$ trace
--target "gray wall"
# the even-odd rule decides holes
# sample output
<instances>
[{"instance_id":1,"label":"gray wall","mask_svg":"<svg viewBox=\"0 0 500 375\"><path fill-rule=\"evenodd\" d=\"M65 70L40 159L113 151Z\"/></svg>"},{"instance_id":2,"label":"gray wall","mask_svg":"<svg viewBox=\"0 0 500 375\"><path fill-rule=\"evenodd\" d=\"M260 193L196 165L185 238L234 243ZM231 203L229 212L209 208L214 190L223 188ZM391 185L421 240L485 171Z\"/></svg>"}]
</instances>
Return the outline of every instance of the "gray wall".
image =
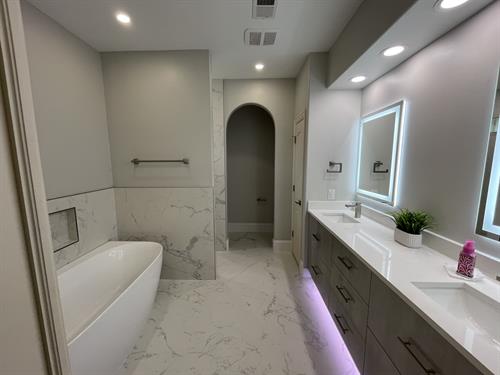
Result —
<instances>
[{"instance_id":1,"label":"gray wall","mask_svg":"<svg viewBox=\"0 0 500 375\"><path fill-rule=\"evenodd\" d=\"M328 87L352 64L379 38L384 34L386 30L416 2L416 0L364 0L359 7L331 48L329 52L329 65L327 81Z\"/></svg>"},{"instance_id":2,"label":"gray wall","mask_svg":"<svg viewBox=\"0 0 500 375\"><path fill-rule=\"evenodd\" d=\"M358 129L361 100L361 95L360 91L340 90L328 90L325 84L327 72L327 53L317 53L309 55L310 82L309 111L307 135L306 200L327 200L328 189L336 189L336 200L349 200L353 198L355 187L355 173L357 166L357 151ZM343 162L343 174L331 174L325 173L330 161Z\"/></svg>"},{"instance_id":3,"label":"gray wall","mask_svg":"<svg viewBox=\"0 0 500 375\"><path fill-rule=\"evenodd\" d=\"M97 52L26 2L22 1L22 6L35 112L39 139L46 191L48 199L112 187L112 176L104 94L100 56Z\"/></svg>"},{"instance_id":4,"label":"gray wall","mask_svg":"<svg viewBox=\"0 0 500 375\"><path fill-rule=\"evenodd\" d=\"M213 167L210 64L208 51L166 51L146 52L119 52L102 54L105 94L107 107L117 213L118 235L119 240L148 240L162 243L164 250L161 277L165 279L215 279ZM189 167L182 164L148 164L135 167L129 161L135 157L143 159L171 159L190 158Z\"/></svg>"},{"instance_id":5,"label":"gray wall","mask_svg":"<svg viewBox=\"0 0 500 375\"><path fill-rule=\"evenodd\" d=\"M474 235L484 164L500 59L500 44L497 39L500 34L500 2L496 2L471 19L421 51L410 59L363 90L362 113L367 114L402 99L406 100L407 108L398 206L422 209L434 215L437 223L436 232L460 242L472 237L479 241L478 248L498 255L499 243L480 238Z\"/></svg>"},{"instance_id":6,"label":"gray wall","mask_svg":"<svg viewBox=\"0 0 500 375\"><path fill-rule=\"evenodd\" d=\"M274 124L272 118L268 112L259 106L252 105L242 107L233 112L228 121L227 130L227 187L228 223L272 223L274 212ZM267 202L256 202L257 197L264 197Z\"/></svg>"},{"instance_id":7,"label":"gray wall","mask_svg":"<svg viewBox=\"0 0 500 375\"><path fill-rule=\"evenodd\" d=\"M292 143L294 116L295 79L264 79L262 80L224 80L224 110L226 125L230 115L235 109L244 104L253 103L261 105L271 113L275 124L275 198L274 221L274 240L289 240L291 236L292 164Z\"/></svg>"},{"instance_id":8,"label":"gray wall","mask_svg":"<svg viewBox=\"0 0 500 375\"><path fill-rule=\"evenodd\" d=\"M120 187L212 187L212 145L210 96L211 88L208 51L168 51L166 52L119 52L102 54L103 67L113 167L114 185ZM129 161L135 157L143 159L171 159L190 158L190 166L179 164L134 167Z\"/></svg>"}]
</instances>

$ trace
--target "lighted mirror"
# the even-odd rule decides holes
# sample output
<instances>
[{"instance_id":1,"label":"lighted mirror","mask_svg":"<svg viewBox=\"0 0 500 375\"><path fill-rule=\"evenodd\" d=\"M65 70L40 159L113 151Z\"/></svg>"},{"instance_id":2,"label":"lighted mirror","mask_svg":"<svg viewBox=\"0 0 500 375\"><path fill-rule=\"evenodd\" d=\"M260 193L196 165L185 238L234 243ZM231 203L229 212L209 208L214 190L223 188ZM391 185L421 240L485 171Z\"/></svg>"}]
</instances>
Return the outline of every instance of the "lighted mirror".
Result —
<instances>
[{"instance_id":1,"label":"lighted mirror","mask_svg":"<svg viewBox=\"0 0 500 375\"><path fill-rule=\"evenodd\" d=\"M361 119L360 128L360 140L358 160L357 193L394 206L397 192L397 179L401 141L403 110L404 103L402 101L388 107L366 116Z\"/></svg>"},{"instance_id":2,"label":"lighted mirror","mask_svg":"<svg viewBox=\"0 0 500 375\"><path fill-rule=\"evenodd\" d=\"M485 166L481 196L476 231L478 234L495 239L500 240L500 206L498 203L498 199L500 184L500 133L498 132L500 111L500 78L497 83L497 89L491 118L487 152Z\"/></svg>"}]
</instances>

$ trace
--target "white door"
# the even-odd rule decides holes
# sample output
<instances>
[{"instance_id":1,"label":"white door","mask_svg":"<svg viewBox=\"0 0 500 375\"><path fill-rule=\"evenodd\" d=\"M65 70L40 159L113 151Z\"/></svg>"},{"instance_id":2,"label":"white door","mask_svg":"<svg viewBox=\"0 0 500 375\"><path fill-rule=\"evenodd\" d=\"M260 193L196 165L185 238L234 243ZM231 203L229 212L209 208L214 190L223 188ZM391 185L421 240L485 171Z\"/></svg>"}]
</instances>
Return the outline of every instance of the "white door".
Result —
<instances>
[{"instance_id":1,"label":"white door","mask_svg":"<svg viewBox=\"0 0 500 375\"><path fill-rule=\"evenodd\" d=\"M305 132L305 115L304 113L297 117L294 128L293 162L293 198L292 221L292 228L293 232L292 243L292 251L296 260L299 265L302 258L302 251L301 247L302 243L302 221L304 205L303 198L303 175Z\"/></svg>"}]
</instances>

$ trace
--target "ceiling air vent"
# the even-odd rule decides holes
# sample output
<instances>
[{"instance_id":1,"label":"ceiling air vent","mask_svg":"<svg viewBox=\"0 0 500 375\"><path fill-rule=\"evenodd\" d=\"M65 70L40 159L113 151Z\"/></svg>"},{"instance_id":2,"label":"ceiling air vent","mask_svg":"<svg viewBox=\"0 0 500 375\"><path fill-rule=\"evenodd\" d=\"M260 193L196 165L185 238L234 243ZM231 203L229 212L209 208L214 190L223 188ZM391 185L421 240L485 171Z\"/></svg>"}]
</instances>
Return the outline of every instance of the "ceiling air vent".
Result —
<instances>
[{"instance_id":1,"label":"ceiling air vent","mask_svg":"<svg viewBox=\"0 0 500 375\"><path fill-rule=\"evenodd\" d=\"M253 4L252 17L257 19L274 18L276 11L276 4L277 0L253 0Z\"/></svg>"},{"instance_id":2,"label":"ceiling air vent","mask_svg":"<svg viewBox=\"0 0 500 375\"><path fill-rule=\"evenodd\" d=\"M252 46L270 46L275 44L277 36L277 30L268 30L250 29L246 29L244 35L244 39L246 44Z\"/></svg>"}]
</instances>

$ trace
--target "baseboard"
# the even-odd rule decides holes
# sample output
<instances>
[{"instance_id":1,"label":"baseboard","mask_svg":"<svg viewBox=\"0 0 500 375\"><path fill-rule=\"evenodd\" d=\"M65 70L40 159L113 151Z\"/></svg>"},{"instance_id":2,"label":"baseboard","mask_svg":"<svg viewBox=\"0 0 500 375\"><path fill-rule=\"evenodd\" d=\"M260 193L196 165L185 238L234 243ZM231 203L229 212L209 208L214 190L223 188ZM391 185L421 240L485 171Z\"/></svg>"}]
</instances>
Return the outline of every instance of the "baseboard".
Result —
<instances>
[{"instance_id":1,"label":"baseboard","mask_svg":"<svg viewBox=\"0 0 500 375\"><path fill-rule=\"evenodd\" d=\"M228 223L228 232L247 232L256 233L261 232L272 233L273 231L273 223Z\"/></svg>"},{"instance_id":2,"label":"baseboard","mask_svg":"<svg viewBox=\"0 0 500 375\"><path fill-rule=\"evenodd\" d=\"M276 252L282 252L291 253L292 249L292 241L290 240L277 240L273 239L273 251Z\"/></svg>"}]
</instances>

